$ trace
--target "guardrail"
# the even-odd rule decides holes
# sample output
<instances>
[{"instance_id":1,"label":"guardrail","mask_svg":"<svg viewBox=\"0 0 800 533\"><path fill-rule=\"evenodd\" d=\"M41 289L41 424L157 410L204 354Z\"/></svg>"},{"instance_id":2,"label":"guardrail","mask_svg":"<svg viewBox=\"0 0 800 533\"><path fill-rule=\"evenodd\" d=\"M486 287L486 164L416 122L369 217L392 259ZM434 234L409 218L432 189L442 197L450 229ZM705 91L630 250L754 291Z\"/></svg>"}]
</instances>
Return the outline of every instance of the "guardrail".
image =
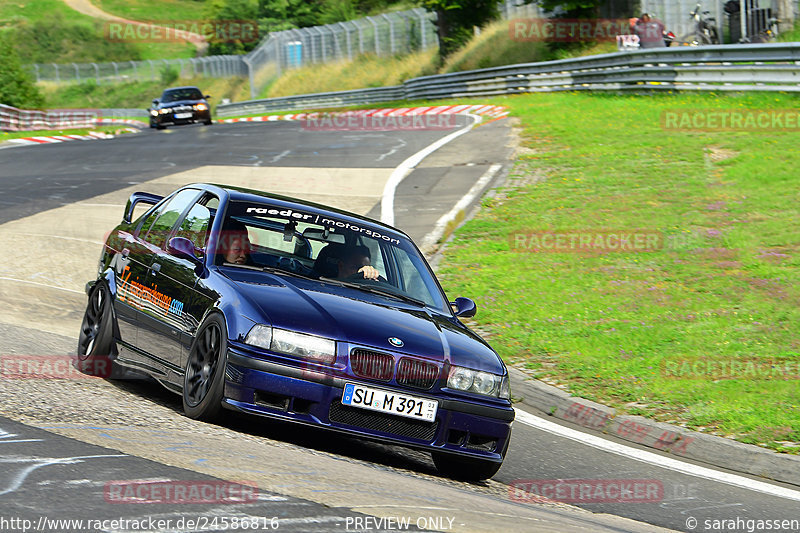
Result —
<instances>
[{"instance_id":1,"label":"guardrail","mask_svg":"<svg viewBox=\"0 0 800 533\"><path fill-rule=\"evenodd\" d=\"M63 109L41 110L23 110L0 104L0 131L22 131L89 128L105 123L112 123L116 120L138 117L147 118L147 111L143 109Z\"/></svg>"},{"instance_id":2,"label":"guardrail","mask_svg":"<svg viewBox=\"0 0 800 533\"><path fill-rule=\"evenodd\" d=\"M396 100L421 100L479 96L507 95L534 92L593 90L637 91L648 90L735 91L775 91L800 92L800 43L772 43L753 45L722 45L638 50L555 61L512 65L456 73L427 76L408 80L399 86L301 95L289 97L263 99L220 105L215 110L220 117L271 111L334 107L345 105L370 104Z\"/></svg>"}]
</instances>

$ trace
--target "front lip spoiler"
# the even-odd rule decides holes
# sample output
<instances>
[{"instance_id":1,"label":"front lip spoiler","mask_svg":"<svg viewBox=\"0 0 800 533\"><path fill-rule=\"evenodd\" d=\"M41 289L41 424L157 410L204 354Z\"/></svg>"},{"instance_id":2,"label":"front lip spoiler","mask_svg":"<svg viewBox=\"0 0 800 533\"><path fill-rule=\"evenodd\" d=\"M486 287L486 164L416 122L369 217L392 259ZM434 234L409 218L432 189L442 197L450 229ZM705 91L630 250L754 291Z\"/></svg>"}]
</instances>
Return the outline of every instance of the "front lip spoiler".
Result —
<instances>
[{"instance_id":1,"label":"front lip spoiler","mask_svg":"<svg viewBox=\"0 0 800 533\"><path fill-rule=\"evenodd\" d=\"M358 379L359 378L343 378L320 372L316 372L282 365L276 363L239 354L229 349L227 356L228 362L235 365L276 375L318 383L343 389L346 382ZM435 398L440 402L443 409L510 422L515 419L515 412L512 407L506 409L492 406L475 404L458 400Z\"/></svg>"}]
</instances>

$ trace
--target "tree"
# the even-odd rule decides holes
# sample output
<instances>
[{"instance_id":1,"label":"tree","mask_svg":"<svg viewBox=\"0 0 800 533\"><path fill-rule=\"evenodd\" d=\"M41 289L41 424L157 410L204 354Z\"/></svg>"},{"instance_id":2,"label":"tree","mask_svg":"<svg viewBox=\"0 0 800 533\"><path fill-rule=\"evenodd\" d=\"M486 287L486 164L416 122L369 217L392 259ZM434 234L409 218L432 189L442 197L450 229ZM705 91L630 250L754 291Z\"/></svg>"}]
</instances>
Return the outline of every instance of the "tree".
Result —
<instances>
[{"instance_id":1,"label":"tree","mask_svg":"<svg viewBox=\"0 0 800 533\"><path fill-rule=\"evenodd\" d=\"M437 16L437 29L439 44L439 56L442 61L450 54L465 44L474 34L473 27L480 27L499 16L498 0L421 0L421 5L427 9L435 12Z\"/></svg>"},{"instance_id":2,"label":"tree","mask_svg":"<svg viewBox=\"0 0 800 533\"><path fill-rule=\"evenodd\" d=\"M257 18L259 6L258 0L212 0L206 4L203 14L208 19L223 25L223 31L218 35L205 35L209 41L208 53L211 55L240 54L248 52L257 46L258 39L237 40L225 35L224 21L243 22L251 22L255 24Z\"/></svg>"},{"instance_id":3,"label":"tree","mask_svg":"<svg viewBox=\"0 0 800 533\"><path fill-rule=\"evenodd\" d=\"M44 107L44 99L29 75L22 67L18 53L11 43L7 34L0 33L0 55L3 59L0 63L0 103L14 107L31 109Z\"/></svg>"}]
</instances>

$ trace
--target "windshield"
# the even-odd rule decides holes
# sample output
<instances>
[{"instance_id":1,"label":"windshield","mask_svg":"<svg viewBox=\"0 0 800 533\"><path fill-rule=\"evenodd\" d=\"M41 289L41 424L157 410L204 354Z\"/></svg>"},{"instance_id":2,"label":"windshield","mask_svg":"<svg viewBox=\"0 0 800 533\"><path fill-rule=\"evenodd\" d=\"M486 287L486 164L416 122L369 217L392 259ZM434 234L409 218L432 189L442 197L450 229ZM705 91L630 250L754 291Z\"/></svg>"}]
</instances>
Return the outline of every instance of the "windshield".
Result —
<instances>
[{"instance_id":1,"label":"windshield","mask_svg":"<svg viewBox=\"0 0 800 533\"><path fill-rule=\"evenodd\" d=\"M232 201L228 205L217 247L216 264L278 272L315 279L327 283L346 286L419 305L426 305L443 312L449 309L438 285L424 260L410 241L402 236L386 234L385 230L366 221L355 224L351 221L332 216L307 213L278 205Z\"/></svg>"},{"instance_id":2,"label":"windshield","mask_svg":"<svg viewBox=\"0 0 800 533\"><path fill-rule=\"evenodd\" d=\"M173 102L183 100L199 100L204 98L202 94L197 88L187 88L185 89L176 89L164 91L161 100L163 102Z\"/></svg>"}]
</instances>

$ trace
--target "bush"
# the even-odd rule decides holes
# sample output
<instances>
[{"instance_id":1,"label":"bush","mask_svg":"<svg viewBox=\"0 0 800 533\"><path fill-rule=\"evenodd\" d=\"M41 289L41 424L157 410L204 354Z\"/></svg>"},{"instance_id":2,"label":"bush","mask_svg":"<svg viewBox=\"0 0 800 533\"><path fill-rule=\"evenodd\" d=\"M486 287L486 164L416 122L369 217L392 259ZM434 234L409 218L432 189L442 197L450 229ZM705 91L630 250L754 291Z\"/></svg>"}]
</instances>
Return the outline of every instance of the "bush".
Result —
<instances>
[{"instance_id":1,"label":"bush","mask_svg":"<svg viewBox=\"0 0 800 533\"><path fill-rule=\"evenodd\" d=\"M29 73L22 68L18 53L12 45L8 34L0 33L0 55L3 59L0 63L0 103L14 107L30 109L41 108L44 104L43 97L35 85Z\"/></svg>"},{"instance_id":2,"label":"bush","mask_svg":"<svg viewBox=\"0 0 800 533\"><path fill-rule=\"evenodd\" d=\"M169 86L173 84L179 77L180 73L179 69L175 66L171 65L165 65L160 72L160 78L162 86Z\"/></svg>"}]
</instances>

